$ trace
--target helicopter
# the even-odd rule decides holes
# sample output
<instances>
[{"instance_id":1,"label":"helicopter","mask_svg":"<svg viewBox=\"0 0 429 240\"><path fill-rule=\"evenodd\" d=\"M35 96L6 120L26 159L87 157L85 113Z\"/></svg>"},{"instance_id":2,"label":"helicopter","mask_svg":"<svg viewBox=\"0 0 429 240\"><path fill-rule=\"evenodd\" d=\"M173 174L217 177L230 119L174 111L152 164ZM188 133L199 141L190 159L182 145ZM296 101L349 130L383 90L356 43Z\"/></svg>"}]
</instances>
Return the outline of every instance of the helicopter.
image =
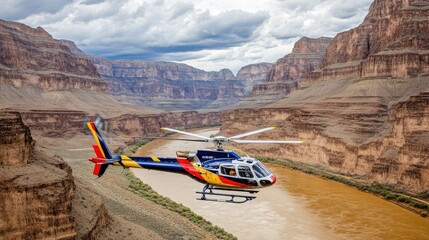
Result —
<instances>
[{"instance_id":1,"label":"helicopter","mask_svg":"<svg viewBox=\"0 0 429 240\"><path fill-rule=\"evenodd\" d=\"M87 122L87 125L91 132L97 144L92 145L96 156L88 159L95 164L93 174L101 177L105 172L109 165L120 166L127 168L141 168L185 174L205 185L202 191L195 192L202 195L197 200L237 203L243 203L254 199L257 197L248 195L259 193L255 189L267 187L276 183L276 178L273 173L258 160L249 156L243 157L233 151L223 149L223 144L232 142L239 143L276 143L299 144L303 141L293 140L241 140L241 138L271 130L276 127L270 127L257 130L230 137L219 136L211 137L207 137L170 128L160 128L163 130L186 135L200 139L166 138L162 139L204 142L214 143L217 149L205 149L194 152L190 151L177 151L175 157L137 156L115 155L111 153L97 127L94 122Z\"/></svg>"}]
</instances>

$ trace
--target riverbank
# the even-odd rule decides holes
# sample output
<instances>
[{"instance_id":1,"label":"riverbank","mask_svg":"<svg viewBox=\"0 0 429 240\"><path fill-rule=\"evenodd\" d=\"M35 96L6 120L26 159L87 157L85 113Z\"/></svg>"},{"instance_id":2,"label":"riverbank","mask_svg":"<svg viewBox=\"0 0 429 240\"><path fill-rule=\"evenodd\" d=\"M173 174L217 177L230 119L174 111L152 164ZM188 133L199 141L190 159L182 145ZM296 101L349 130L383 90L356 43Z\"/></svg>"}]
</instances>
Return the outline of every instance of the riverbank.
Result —
<instances>
[{"instance_id":1,"label":"riverbank","mask_svg":"<svg viewBox=\"0 0 429 240\"><path fill-rule=\"evenodd\" d=\"M109 216L104 228L97 230L101 239L139 239L143 237L149 239L234 239L234 237L215 228L219 234L231 237L229 238L222 238L204 228L202 224L195 224L201 217L195 216L181 208L182 212L194 217L194 221L172 210L156 201L142 197L138 192L140 186L139 181L132 181L132 177L121 167L110 166L101 179L93 175L94 164L86 159L95 154L92 148L88 147L95 143L92 135L77 134L70 138L63 139L44 137L36 131L33 136L40 147L53 155L61 156L72 169L76 184L76 192L74 208L78 232L90 231L95 221L93 217L98 211L97 206L102 206ZM129 148L130 144L124 143L124 139L119 138L106 140L109 147L118 151ZM172 202L168 205L175 206ZM138 144L143 144L139 140Z\"/></svg>"},{"instance_id":2,"label":"riverbank","mask_svg":"<svg viewBox=\"0 0 429 240\"><path fill-rule=\"evenodd\" d=\"M211 202L197 201L195 191L201 189L204 185L184 175L143 169L132 169L134 174L158 193L188 207L194 212L218 226L235 235L239 239L289 239L293 240L340 239L354 240L365 239L385 240L389 239L426 239L429 233L429 221L410 211L374 195L343 184L282 166L265 164L277 177L277 183L270 187L261 189L256 199L244 204L229 204L217 202ZM192 151L213 147L211 143L174 141L161 139L156 139L139 148L135 155L166 157L175 155L177 150ZM209 136L217 133L218 128L197 130L191 132L205 136ZM228 145L228 149L232 149L243 156L241 152ZM249 226L255 226L252 230L249 235ZM178 139L183 136L175 135Z\"/></svg>"},{"instance_id":3,"label":"riverbank","mask_svg":"<svg viewBox=\"0 0 429 240\"><path fill-rule=\"evenodd\" d=\"M144 198L171 211L177 213L203 229L214 236L218 239L223 239L228 240L233 239L237 239L234 235L215 225L195 213L189 208L166 197L159 194L154 190L147 184L142 181L131 171L127 170L125 175L129 182L129 190L143 198ZM143 139L138 141L133 145L129 147L125 152L128 153L133 154L141 147L152 141L149 139ZM208 126L202 126L201 129ZM210 125L209 127L214 127Z\"/></svg>"},{"instance_id":4,"label":"riverbank","mask_svg":"<svg viewBox=\"0 0 429 240\"><path fill-rule=\"evenodd\" d=\"M352 177L348 177L337 174L330 173L307 165L298 163L283 159L277 159L261 156L256 156L261 162L273 164L286 167L295 170L303 172L307 174L314 175L320 177L324 179L335 181L357 189L361 191L370 193L396 204L414 213L418 214L422 217L427 218L429 217L429 204L425 201L420 199L415 196L411 196L406 194L402 192L396 192L387 186L384 186L376 182L369 185L357 180ZM427 195L429 193L421 193Z\"/></svg>"}]
</instances>

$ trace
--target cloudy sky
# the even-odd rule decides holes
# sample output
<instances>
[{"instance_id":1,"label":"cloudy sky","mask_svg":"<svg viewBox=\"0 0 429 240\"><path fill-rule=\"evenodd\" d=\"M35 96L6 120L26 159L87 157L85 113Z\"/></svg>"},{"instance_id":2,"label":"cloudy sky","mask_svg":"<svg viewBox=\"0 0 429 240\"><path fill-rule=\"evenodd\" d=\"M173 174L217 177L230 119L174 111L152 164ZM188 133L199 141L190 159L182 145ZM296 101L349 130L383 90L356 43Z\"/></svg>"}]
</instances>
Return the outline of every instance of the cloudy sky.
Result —
<instances>
[{"instance_id":1,"label":"cloudy sky","mask_svg":"<svg viewBox=\"0 0 429 240\"><path fill-rule=\"evenodd\" d=\"M273 62L291 51L294 42L303 36L313 37L334 36L339 32L355 27L361 23L367 12L372 0L203 0L35 0L1 0L0 19L22 22L33 27L41 26L56 38L72 40L83 50L89 54L113 59L126 58L182 62L206 70L218 70L229 67L235 73L244 65L260 62Z\"/></svg>"}]
</instances>

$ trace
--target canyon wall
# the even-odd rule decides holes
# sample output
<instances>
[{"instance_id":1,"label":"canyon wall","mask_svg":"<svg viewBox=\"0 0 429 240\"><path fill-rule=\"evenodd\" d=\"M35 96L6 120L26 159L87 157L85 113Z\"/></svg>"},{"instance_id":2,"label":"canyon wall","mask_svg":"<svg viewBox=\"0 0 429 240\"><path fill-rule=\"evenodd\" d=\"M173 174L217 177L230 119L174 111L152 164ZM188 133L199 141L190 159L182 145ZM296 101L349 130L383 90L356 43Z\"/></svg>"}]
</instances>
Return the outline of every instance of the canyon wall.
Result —
<instances>
[{"instance_id":1,"label":"canyon wall","mask_svg":"<svg viewBox=\"0 0 429 240\"><path fill-rule=\"evenodd\" d=\"M375 181L380 183L394 186L407 192L417 193L429 190L429 144L426 140L429 136L429 92L425 92L418 95L410 97L407 101L401 102L393 106L386 116L386 106L377 106L377 103L362 103L362 108L374 109L378 108L385 109L383 114L372 110L354 114L346 114L338 121L323 120L319 112L302 110L295 108L270 108L233 110L228 112L223 116L224 122L221 132L226 135L233 135L247 131L255 130L257 126L268 126L275 125L279 128L265 134L261 134L261 139L267 138L274 139L298 139L305 140L305 144L295 145L280 145L271 144L267 146L254 144L240 145L246 152L258 155L291 160L313 166L336 173L352 176L371 182ZM348 129L335 128L335 132L340 130L342 135L360 136L361 143L346 140L344 136L334 134L334 126L342 121L352 121ZM342 108L338 105L334 106Z\"/></svg>"},{"instance_id":2,"label":"canyon wall","mask_svg":"<svg viewBox=\"0 0 429 240\"><path fill-rule=\"evenodd\" d=\"M125 114L117 117L107 118L103 118L103 122L110 133L121 135L126 135L135 137L156 136L161 136L161 127L183 128L187 128L216 125L220 125L222 121L220 112L204 112L189 111L185 112L176 112L157 114L140 115L136 114ZM57 111L35 110L29 111L21 111L23 121L32 131L36 131L45 137L64 137L73 136L79 133L85 132L86 126L83 126L86 117L94 121L97 117L94 115L89 115L85 112L79 111ZM5 161L14 161L13 158L5 158ZM7 148L13 148L13 146L7 146Z\"/></svg>"},{"instance_id":3,"label":"canyon wall","mask_svg":"<svg viewBox=\"0 0 429 240\"><path fill-rule=\"evenodd\" d=\"M280 99L297 88L299 82L303 76L319 68L319 66L322 61L328 46L332 39L330 38L323 37L315 39L304 37L295 43L292 53L288 54L276 62L269 71L265 80L254 83L250 95L242 100L241 105L264 105Z\"/></svg>"},{"instance_id":4,"label":"canyon wall","mask_svg":"<svg viewBox=\"0 0 429 240\"><path fill-rule=\"evenodd\" d=\"M100 91L106 90L106 84L101 81L96 69L88 58L73 53L68 46L55 39L41 27L35 29L19 23L0 20L0 50L2 53L0 56L0 83L6 83L17 87L24 86L36 86L46 90L53 90L78 89L82 88Z\"/></svg>"},{"instance_id":5,"label":"canyon wall","mask_svg":"<svg viewBox=\"0 0 429 240\"><path fill-rule=\"evenodd\" d=\"M156 113L162 110L150 109L124 102L107 92L107 85L101 78L91 60L70 41L53 39L51 35L41 28L32 28L21 23L11 22L0 20L0 93L0 108L12 110L25 111L33 109L46 110L77 110L90 112L95 114L104 111L106 115L115 116L125 113Z\"/></svg>"},{"instance_id":6,"label":"canyon wall","mask_svg":"<svg viewBox=\"0 0 429 240\"><path fill-rule=\"evenodd\" d=\"M127 101L153 107L165 109L165 110L184 109L221 108L235 103L246 94L246 81L237 79L229 69L224 69L217 72L213 71L209 72L194 68L188 65L170 62L135 60L110 60L98 58L91 58L94 64L104 80L108 85L109 91Z\"/></svg>"},{"instance_id":7,"label":"canyon wall","mask_svg":"<svg viewBox=\"0 0 429 240\"><path fill-rule=\"evenodd\" d=\"M428 142L424 140L429 136L428 114L429 108L428 96L429 88L429 2L420 0L375 0L371 6L368 15L360 26L337 35L329 45L319 69L304 75L297 88L283 99L259 109L245 109L230 111L223 116L222 134L233 135L265 126L278 125L277 129L259 137L279 139L300 139L306 142L301 145L246 145L242 146L250 153L288 159L317 167L329 171L346 175L370 182L378 182L396 187L407 192L417 193L429 190L429 169Z\"/></svg>"},{"instance_id":8,"label":"canyon wall","mask_svg":"<svg viewBox=\"0 0 429 240\"><path fill-rule=\"evenodd\" d=\"M185 128L192 128L204 126L219 125L222 121L220 112L215 112L201 113L193 111L187 111L189 112L166 113L165 114L140 116L136 115L122 115L121 117L107 120L109 123L113 132L125 134L129 136L143 137L148 136L159 136L161 133L160 127Z\"/></svg>"},{"instance_id":9,"label":"canyon wall","mask_svg":"<svg viewBox=\"0 0 429 240\"><path fill-rule=\"evenodd\" d=\"M350 79L387 78L414 78L427 74L429 61L429 43L428 39L429 19L429 3L424 0L395 0L391 1L375 0L371 6L368 14L361 25L348 31L340 33L334 38L327 51L319 72L307 75L301 83L300 87L308 87L315 81L327 81L331 79Z\"/></svg>"},{"instance_id":10,"label":"canyon wall","mask_svg":"<svg viewBox=\"0 0 429 240\"><path fill-rule=\"evenodd\" d=\"M73 218L71 213L73 192L75 187L70 167L58 157L46 156L43 152L33 149L32 139L28 127L24 126L18 113L12 113L0 112L0 158L0 210L0 236L5 239L39 239L43 238L62 239L74 239L76 235Z\"/></svg>"},{"instance_id":11,"label":"canyon wall","mask_svg":"<svg viewBox=\"0 0 429 240\"><path fill-rule=\"evenodd\" d=\"M256 63L254 64L247 65L241 68L240 69L237 74L237 79L246 81L248 89L245 91L249 94L252 90L253 86L259 83L265 82L271 70L274 65L273 63Z\"/></svg>"}]
</instances>

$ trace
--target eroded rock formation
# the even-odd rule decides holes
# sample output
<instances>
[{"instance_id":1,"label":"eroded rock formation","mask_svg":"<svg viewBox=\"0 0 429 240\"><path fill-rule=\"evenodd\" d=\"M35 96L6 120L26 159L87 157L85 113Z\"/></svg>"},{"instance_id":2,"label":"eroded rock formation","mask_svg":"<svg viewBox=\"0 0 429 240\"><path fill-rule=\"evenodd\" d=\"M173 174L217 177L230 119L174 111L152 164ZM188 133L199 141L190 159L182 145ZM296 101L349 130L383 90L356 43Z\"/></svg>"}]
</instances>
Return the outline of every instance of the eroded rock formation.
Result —
<instances>
[{"instance_id":1,"label":"eroded rock formation","mask_svg":"<svg viewBox=\"0 0 429 240\"><path fill-rule=\"evenodd\" d=\"M111 118L104 118L103 122L108 130L108 132L124 135L140 137L161 135L160 127L186 128L199 127L204 126L219 125L222 121L220 112L206 112L202 113L194 111L188 111L184 112L176 112L157 114L141 115L135 114L127 114ZM95 120L96 116L80 111L59 111L34 110L30 111L21 111L23 121L30 129L45 137L70 137L85 132L84 121L87 117L91 120ZM13 155L9 153L10 157L4 157L0 156L0 161L14 161ZM14 136L21 141L28 141L19 136L17 131ZM15 145L8 145L4 147L8 149L13 149ZM17 151L13 153L22 155L28 153Z\"/></svg>"},{"instance_id":2,"label":"eroded rock formation","mask_svg":"<svg viewBox=\"0 0 429 240\"><path fill-rule=\"evenodd\" d=\"M188 128L205 126L216 125L220 124L222 121L220 112L216 112L200 113L192 111L187 112L167 113L164 114L139 116L137 115L123 115L117 118L111 119L108 120L112 127L112 131L129 135L130 136L147 136L160 135L161 131L160 128L163 127Z\"/></svg>"},{"instance_id":3,"label":"eroded rock formation","mask_svg":"<svg viewBox=\"0 0 429 240\"><path fill-rule=\"evenodd\" d=\"M96 90L106 90L106 84L101 81L96 69L88 58L73 53L68 46L55 39L41 27L35 29L19 23L0 20L0 50L2 54L0 56L0 83L4 83L11 84L18 87L23 86L36 86L46 90L71 89L78 89L82 88Z\"/></svg>"},{"instance_id":4,"label":"eroded rock formation","mask_svg":"<svg viewBox=\"0 0 429 240\"><path fill-rule=\"evenodd\" d=\"M429 35L428 31L429 27L429 3L424 0L395 0L391 1L379 0L375 0L369 9L369 13L362 24L355 28L337 35L332 42L327 51L326 56L323 61L321 70L311 74L302 81L301 87L308 87L313 81L326 81L332 79L347 79L354 78L362 79L382 77L403 78L414 78L429 71L428 67L429 63L429 43L428 39Z\"/></svg>"},{"instance_id":5,"label":"eroded rock formation","mask_svg":"<svg viewBox=\"0 0 429 240\"><path fill-rule=\"evenodd\" d=\"M121 97L125 100L132 102L154 107L160 107L167 110L178 109L194 109L223 107L237 102L245 93L246 82L242 80L237 80L230 70L224 69L218 72L208 72L183 64L168 62L136 60L111 60L96 58L92 59L99 72L108 85L110 92Z\"/></svg>"},{"instance_id":6,"label":"eroded rock formation","mask_svg":"<svg viewBox=\"0 0 429 240\"><path fill-rule=\"evenodd\" d=\"M285 96L297 88L299 82L304 75L317 69L322 61L329 43L333 39L324 37L313 39L304 37L295 43L294 47L291 53L278 60L277 61L270 70L265 80L253 85L252 91L249 97L245 98L242 102L243 105L256 103L261 105L273 102Z\"/></svg>"},{"instance_id":7,"label":"eroded rock formation","mask_svg":"<svg viewBox=\"0 0 429 240\"><path fill-rule=\"evenodd\" d=\"M70 167L58 157L47 156L42 152L33 149L32 140L28 127L24 126L18 113L8 113L0 112L0 119L0 160L0 236L5 239L40 239L44 238L61 239L73 239L76 235L73 218L71 214L73 192L75 187Z\"/></svg>"},{"instance_id":8,"label":"eroded rock formation","mask_svg":"<svg viewBox=\"0 0 429 240\"><path fill-rule=\"evenodd\" d=\"M392 185L406 191L416 193L429 190L429 171L428 142L422 139L429 137L428 115L429 111L428 93L429 89L429 64L428 60L429 48L429 2L418 0L375 0L364 22L356 28L337 35L329 46L320 70L316 70L303 77L299 89L289 94L286 98L260 109L246 109L231 111L223 116L224 122L222 130L227 135L232 135L248 130L254 130L261 126L276 125L280 127L269 134L269 137L278 139L293 138L303 139L307 143L297 146L291 145L245 146L246 150L257 154L290 159L334 172L357 177L362 180ZM261 134L261 138L268 137Z\"/></svg>"},{"instance_id":9,"label":"eroded rock formation","mask_svg":"<svg viewBox=\"0 0 429 240\"><path fill-rule=\"evenodd\" d=\"M275 125L279 128L260 138L291 139L301 139L306 141L301 145L272 145L268 146L240 145L253 154L293 160L341 174L357 176L370 182L374 181L395 186L400 189L411 192L418 193L429 189L429 144L424 139L429 137L428 121L429 117L429 93L427 92L412 97L408 100L395 105L388 115L387 107L371 101L360 101L361 109L345 104L326 105L318 111L308 109L286 108L265 108L254 110L249 109L233 110L224 116L224 126L221 131L227 135L233 135L245 131L255 130L257 126L264 126ZM347 109L351 107L355 109Z\"/></svg>"},{"instance_id":10,"label":"eroded rock formation","mask_svg":"<svg viewBox=\"0 0 429 240\"><path fill-rule=\"evenodd\" d=\"M253 86L258 83L264 82L267 78L270 71L274 65L275 64L269 63L255 63L257 64L253 64L247 65L243 67L238 71L237 75L237 79L244 80L248 82L247 85L249 88L249 92L251 91Z\"/></svg>"}]
</instances>

